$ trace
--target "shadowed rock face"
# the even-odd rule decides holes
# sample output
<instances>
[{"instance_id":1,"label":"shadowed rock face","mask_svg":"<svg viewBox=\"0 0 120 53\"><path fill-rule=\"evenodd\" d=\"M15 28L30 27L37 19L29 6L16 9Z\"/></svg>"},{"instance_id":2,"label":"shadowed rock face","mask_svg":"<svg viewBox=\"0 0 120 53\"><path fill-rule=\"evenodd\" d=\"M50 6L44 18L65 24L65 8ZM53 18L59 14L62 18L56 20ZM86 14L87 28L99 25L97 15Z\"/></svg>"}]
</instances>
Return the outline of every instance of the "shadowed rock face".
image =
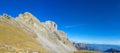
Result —
<instances>
[{"instance_id":1,"label":"shadowed rock face","mask_svg":"<svg viewBox=\"0 0 120 53\"><path fill-rule=\"evenodd\" d=\"M50 52L51 53L73 53L74 49L75 51L76 49L73 45L72 43L67 37L66 33L57 29L58 26L57 25L55 22L51 21L50 20L45 22L40 22L35 16L34 17L31 13L27 12L23 14L20 14L17 18L13 19L12 20L14 21L9 21L11 24L21 29L25 32L29 34L32 34L37 35L36 39L43 47L44 48Z\"/></svg>"}]
</instances>

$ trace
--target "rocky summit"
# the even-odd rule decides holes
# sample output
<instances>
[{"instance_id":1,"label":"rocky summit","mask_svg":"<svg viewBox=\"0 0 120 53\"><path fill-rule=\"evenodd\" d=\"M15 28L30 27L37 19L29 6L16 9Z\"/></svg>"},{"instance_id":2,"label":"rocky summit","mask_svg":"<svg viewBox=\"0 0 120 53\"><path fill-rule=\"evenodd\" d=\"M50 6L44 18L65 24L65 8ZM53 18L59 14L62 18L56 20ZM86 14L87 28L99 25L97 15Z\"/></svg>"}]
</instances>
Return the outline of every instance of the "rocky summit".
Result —
<instances>
[{"instance_id":1,"label":"rocky summit","mask_svg":"<svg viewBox=\"0 0 120 53\"><path fill-rule=\"evenodd\" d=\"M58 25L54 22L49 20L44 22L42 22L35 17L35 16L28 12L23 13L25 14L19 14L18 17L14 18L13 18L10 16L6 14L4 14L1 16L0 17L0 52L6 52L17 53L15 52L21 53L19 52L24 53L74 53L72 52L76 50L76 49L73 45L72 43L67 37L66 33L62 31L57 29L58 27Z\"/></svg>"}]
</instances>

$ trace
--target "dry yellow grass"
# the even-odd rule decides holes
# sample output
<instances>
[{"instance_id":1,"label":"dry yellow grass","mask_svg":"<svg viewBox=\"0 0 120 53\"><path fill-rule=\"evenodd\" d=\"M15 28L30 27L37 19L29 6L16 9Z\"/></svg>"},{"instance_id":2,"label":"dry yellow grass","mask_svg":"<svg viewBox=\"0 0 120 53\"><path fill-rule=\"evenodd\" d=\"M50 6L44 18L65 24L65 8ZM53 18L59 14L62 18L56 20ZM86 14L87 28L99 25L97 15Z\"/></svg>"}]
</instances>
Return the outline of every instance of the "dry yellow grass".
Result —
<instances>
[{"instance_id":1,"label":"dry yellow grass","mask_svg":"<svg viewBox=\"0 0 120 53\"><path fill-rule=\"evenodd\" d=\"M6 53L10 52L8 53L21 52L21 53L26 52L27 53L27 51L31 52L35 51L34 52L38 51L40 53L49 53L47 51L43 49L41 45L36 41L35 37L32 36L34 35L31 35L27 33L26 33L22 30L19 28L15 27L12 25L8 23L4 22L0 22L0 53Z\"/></svg>"},{"instance_id":2,"label":"dry yellow grass","mask_svg":"<svg viewBox=\"0 0 120 53\"><path fill-rule=\"evenodd\" d=\"M102 53L98 51L93 51L85 50L81 50L73 52L76 53Z\"/></svg>"}]
</instances>

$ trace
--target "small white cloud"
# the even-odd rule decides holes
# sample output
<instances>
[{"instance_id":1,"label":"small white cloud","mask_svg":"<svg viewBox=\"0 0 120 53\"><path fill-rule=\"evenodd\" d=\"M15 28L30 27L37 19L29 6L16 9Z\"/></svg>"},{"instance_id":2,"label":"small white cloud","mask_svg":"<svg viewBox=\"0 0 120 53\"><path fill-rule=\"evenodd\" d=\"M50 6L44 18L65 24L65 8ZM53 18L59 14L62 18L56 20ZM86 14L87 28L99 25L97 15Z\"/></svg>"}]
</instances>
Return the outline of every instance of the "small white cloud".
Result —
<instances>
[{"instance_id":1,"label":"small white cloud","mask_svg":"<svg viewBox=\"0 0 120 53\"><path fill-rule=\"evenodd\" d=\"M65 28L70 28L79 27L76 25L73 25L69 26L65 26Z\"/></svg>"},{"instance_id":2,"label":"small white cloud","mask_svg":"<svg viewBox=\"0 0 120 53\"><path fill-rule=\"evenodd\" d=\"M85 25L88 25L86 24L75 24L77 25L73 25L63 26L66 28L73 28Z\"/></svg>"}]
</instances>

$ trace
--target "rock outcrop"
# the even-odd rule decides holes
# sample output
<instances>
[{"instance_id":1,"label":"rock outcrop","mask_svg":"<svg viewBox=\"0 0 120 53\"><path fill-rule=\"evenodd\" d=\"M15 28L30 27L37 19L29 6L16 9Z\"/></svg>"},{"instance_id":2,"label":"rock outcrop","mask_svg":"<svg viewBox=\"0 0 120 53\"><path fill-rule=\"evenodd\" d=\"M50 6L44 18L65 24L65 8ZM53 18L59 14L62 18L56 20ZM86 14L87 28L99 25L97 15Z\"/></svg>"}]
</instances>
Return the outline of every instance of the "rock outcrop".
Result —
<instances>
[{"instance_id":1,"label":"rock outcrop","mask_svg":"<svg viewBox=\"0 0 120 53\"><path fill-rule=\"evenodd\" d=\"M1 17L7 17L2 19L7 19L8 23L9 22L16 27L19 28L25 32L29 34L31 34L35 35L36 39L43 47L44 48L51 53L73 53L74 49L75 51L76 49L73 45L72 43L67 37L66 33L62 31L57 29L58 27L56 23L52 21L48 20L50 21L42 22L40 22L35 16L28 12L23 13L25 14L21 14L16 18L12 18L11 20L11 17L5 14L5 15ZM10 20L12 21L9 21Z\"/></svg>"},{"instance_id":2,"label":"rock outcrop","mask_svg":"<svg viewBox=\"0 0 120 53\"><path fill-rule=\"evenodd\" d=\"M57 30L57 24L55 22L48 20L50 21L47 21L43 24L45 24L47 28L49 28L50 31L54 31Z\"/></svg>"}]
</instances>

